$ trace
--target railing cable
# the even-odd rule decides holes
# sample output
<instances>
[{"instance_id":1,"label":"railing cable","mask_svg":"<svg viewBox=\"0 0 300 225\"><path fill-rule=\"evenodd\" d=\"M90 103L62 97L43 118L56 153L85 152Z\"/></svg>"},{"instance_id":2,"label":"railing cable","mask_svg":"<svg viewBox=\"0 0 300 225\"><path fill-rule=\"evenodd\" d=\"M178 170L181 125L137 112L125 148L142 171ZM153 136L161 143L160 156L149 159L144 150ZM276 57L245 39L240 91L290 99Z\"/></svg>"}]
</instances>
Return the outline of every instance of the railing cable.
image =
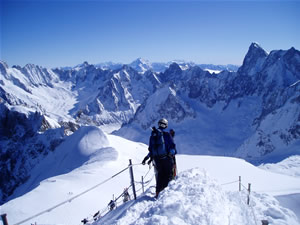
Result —
<instances>
[{"instance_id":1,"label":"railing cable","mask_svg":"<svg viewBox=\"0 0 300 225\"><path fill-rule=\"evenodd\" d=\"M36 214L30 217L19 222L14 224L15 225L19 225L28 221L39 216L51 211L54 209L59 207L67 203L72 201L77 198L94 189L102 185L110 180L123 172L129 168L129 166L124 169L110 177L96 185L78 194L73 197L62 202L50 208Z\"/></svg>"}]
</instances>

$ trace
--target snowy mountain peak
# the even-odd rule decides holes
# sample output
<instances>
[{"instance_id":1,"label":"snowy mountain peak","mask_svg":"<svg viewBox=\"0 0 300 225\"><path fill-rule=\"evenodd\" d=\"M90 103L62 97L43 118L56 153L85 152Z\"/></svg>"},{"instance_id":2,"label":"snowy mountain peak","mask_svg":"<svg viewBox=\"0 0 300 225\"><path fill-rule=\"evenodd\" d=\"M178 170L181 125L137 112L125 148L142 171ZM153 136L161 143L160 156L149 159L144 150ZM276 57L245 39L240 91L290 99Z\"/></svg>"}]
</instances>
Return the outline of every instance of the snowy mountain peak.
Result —
<instances>
[{"instance_id":1,"label":"snowy mountain peak","mask_svg":"<svg viewBox=\"0 0 300 225\"><path fill-rule=\"evenodd\" d=\"M251 49L252 48L263 49L258 42L252 42L249 48Z\"/></svg>"},{"instance_id":2,"label":"snowy mountain peak","mask_svg":"<svg viewBox=\"0 0 300 225\"><path fill-rule=\"evenodd\" d=\"M239 156L253 160L259 160L271 157L299 151L299 120L300 116L299 95L300 53L295 49L271 51L269 55L256 43L252 43L247 54L243 65L238 72L223 71L216 75L203 70L204 68L186 63L181 64L177 63L154 65L140 58L136 60L130 65L122 65L117 69L111 69L104 70L86 62L68 70L60 69L51 70L30 64L23 68L19 67L8 68L5 63L0 62L0 97L1 105L6 107L5 113L0 110L0 130L2 117L5 122L9 112L16 121L29 120L17 115L13 112L41 112L41 119L44 123L42 134L24 139L21 144L16 145L14 138L9 139L9 144L0 143L0 151L9 152L9 156L19 161L15 152L20 152L25 149L30 151L30 147L36 144L38 150L42 145L39 141L39 136L52 141L42 154L49 149L53 150L57 143L64 138L63 131L56 131L59 138L50 139L47 135L53 128L69 121L79 125L94 125L103 127L109 132L120 129L117 133L128 139L148 143L149 127L157 124L158 119L164 117L169 120L170 128L176 129L178 144L178 152L186 154L223 154L233 155L238 148L240 152ZM19 177L21 181L13 180L4 193L9 196L11 190L22 183L29 174L32 167L30 164L25 172ZM160 73L155 72L154 66L161 69ZM19 133L27 128L17 127ZM13 176L20 173L12 171ZM188 69L182 69L185 64ZM36 134L36 129L30 133ZM7 168L4 162L2 168ZM28 156L30 162L34 161ZM47 116L45 121L42 116ZM150 70L146 69L151 66Z\"/></svg>"},{"instance_id":3,"label":"snowy mountain peak","mask_svg":"<svg viewBox=\"0 0 300 225\"><path fill-rule=\"evenodd\" d=\"M169 67L165 72L166 73L164 73L166 77L169 77L170 75L179 74L183 71L182 70L180 66L176 63L174 63L176 62L172 63Z\"/></svg>"},{"instance_id":4,"label":"snowy mountain peak","mask_svg":"<svg viewBox=\"0 0 300 225\"><path fill-rule=\"evenodd\" d=\"M285 87L289 86L294 83L300 79L300 52L292 47L291 49L287 50L274 50L270 52L270 53L264 61L261 70L257 71L264 75L264 79L262 81L264 82L264 86L268 86L273 89L276 86L281 87Z\"/></svg>"},{"instance_id":5,"label":"snowy mountain peak","mask_svg":"<svg viewBox=\"0 0 300 225\"><path fill-rule=\"evenodd\" d=\"M261 70L264 62L268 55L268 53L261 47L256 43L252 43L250 46L248 51L244 59L243 64L238 70L240 74L247 75L253 75Z\"/></svg>"},{"instance_id":6,"label":"snowy mountain peak","mask_svg":"<svg viewBox=\"0 0 300 225\"><path fill-rule=\"evenodd\" d=\"M140 58L137 59L128 65L131 67L136 70L136 71L141 72L143 73L152 68L151 63L147 60Z\"/></svg>"},{"instance_id":7,"label":"snowy mountain peak","mask_svg":"<svg viewBox=\"0 0 300 225\"><path fill-rule=\"evenodd\" d=\"M88 66L90 64L86 61L84 61L82 65L84 66Z\"/></svg>"},{"instance_id":8,"label":"snowy mountain peak","mask_svg":"<svg viewBox=\"0 0 300 225\"><path fill-rule=\"evenodd\" d=\"M247 53L245 58L250 57L256 57L261 58L259 57L264 57L268 56L268 53L257 43L252 43L249 48L248 53Z\"/></svg>"},{"instance_id":9,"label":"snowy mountain peak","mask_svg":"<svg viewBox=\"0 0 300 225\"><path fill-rule=\"evenodd\" d=\"M297 50L293 47L289 49L284 56L284 59L287 65L291 71L295 74L298 79L300 79L300 51Z\"/></svg>"},{"instance_id":10,"label":"snowy mountain peak","mask_svg":"<svg viewBox=\"0 0 300 225\"><path fill-rule=\"evenodd\" d=\"M146 64L150 64L149 60L144 59L140 57L138 58L134 61L131 63L139 63Z\"/></svg>"},{"instance_id":11,"label":"snowy mountain peak","mask_svg":"<svg viewBox=\"0 0 300 225\"><path fill-rule=\"evenodd\" d=\"M83 62L83 63L76 65L78 66L73 67L74 70L79 70L85 68L89 66L93 66L91 65L86 61Z\"/></svg>"},{"instance_id":12,"label":"snowy mountain peak","mask_svg":"<svg viewBox=\"0 0 300 225\"><path fill-rule=\"evenodd\" d=\"M167 82L175 82L177 80L182 80L182 74L184 70L182 69L180 65L176 63L172 63L165 71L165 72L161 74L161 77L162 81Z\"/></svg>"},{"instance_id":13,"label":"snowy mountain peak","mask_svg":"<svg viewBox=\"0 0 300 225\"><path fill-rule=\"evenodd\" d=\"M29 70L33 69L37 67L40 67L36 65L31 63L26 64L23 68L24 69L28 69Z\"/></svg>"}]
</instances>

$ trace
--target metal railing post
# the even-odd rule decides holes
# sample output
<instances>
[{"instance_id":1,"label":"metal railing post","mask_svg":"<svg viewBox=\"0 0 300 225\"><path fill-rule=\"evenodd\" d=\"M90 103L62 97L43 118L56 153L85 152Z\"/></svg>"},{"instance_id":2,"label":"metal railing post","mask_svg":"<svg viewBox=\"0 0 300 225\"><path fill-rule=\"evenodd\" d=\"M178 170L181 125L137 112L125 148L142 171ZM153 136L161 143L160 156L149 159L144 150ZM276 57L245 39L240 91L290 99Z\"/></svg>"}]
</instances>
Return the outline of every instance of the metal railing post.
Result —
<instances>
[{"instance_id":1,"label":"metal railing post","mask_svg":"<svg viewBox=\"0 0 300 225\"><path fill-rule=\"evenodd\" d=\"M1 216L3 223L3 225L8 225L7 216L6 218L7 214L2 214Z\"/></svg>"},{"instance_id":2,"label":"metal railing post","mask_svg":"<svg viewBox=\"0 0 300 225\"><path fill-rule=\"evenodd\" d=\"M250 202L250 197L251 185L252 184L248 183L248 194L247 203L249 206Z\"/></svg>"},{"instance_id":3,"label":"metal railing post","mask_svg":"<svg viewBox=\"0 0 300 225\"><path fill-rule=\"evenodd\" d=\"M131 159L129 159L129 167L131 168L129 168L131 180L131 183L133 191L134 198L136 201L136 194L135 185L133 172L132 163Z\"/></svg>"},{"instance_id":4,"label":"metal railing post","mask_svg":"<svg viewBox=\"0 0 300 225\"><path fill-rule=\"evenodd\" d=\"M239 176L239 191L241 191L241 176Z\"/></svg>"},{"instance_id":5,"label":"metal railing post","mask_svg":"<svg viewBox=\"0 0 300 225\"><path fill-rule=\"evenodd\" d=\"M142 181L142 190L144 194L144 181L143 176L141 177Z\"/></svg>"}]
</instances>

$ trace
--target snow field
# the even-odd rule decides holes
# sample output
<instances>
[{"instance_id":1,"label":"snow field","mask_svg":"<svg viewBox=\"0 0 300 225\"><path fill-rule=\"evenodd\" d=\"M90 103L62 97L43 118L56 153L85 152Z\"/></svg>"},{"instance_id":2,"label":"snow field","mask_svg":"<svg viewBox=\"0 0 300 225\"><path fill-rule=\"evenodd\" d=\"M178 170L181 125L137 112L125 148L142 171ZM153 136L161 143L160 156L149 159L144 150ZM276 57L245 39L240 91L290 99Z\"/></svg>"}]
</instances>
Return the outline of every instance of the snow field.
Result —
<instances>
[{"instance_id":1,"label":"snow field","mask_svg":"<svg viewBox=\"0 0 300 225\"><path fill-rule=\"evenodd\" d=\"M256 192L262 193L266 193L270 194L274 196L282 195L286 195L296 193L300 193L300 179L295 177L279 174L263 170L241 159L228 157L205 156L193 155L181 155L177 157L177 163L179 171L182 171L197 167L203 168L207 171L209 175L216 179L219 184L224 184L236 181L236 182L228 185L224 185L225 190L232 191L238 190L238 181L240 175L243 183L242 184L247 188L249 183L251 183L252 190Z\"/></svg>"},{"instance_id":2,"label":"snow field","mask_svg":"<svg viewBox=\"0 0 300 225\"><path fill-rule=\"evenodd\" d=\"M281 206L278 200L272 196L267 194L261 194L256 192L252 192L250 196L251 206L253 210L253 215L255 215L257 220L265 219L269 221L269 224L283 225L288 224L295 225L300 224L298 219L294 212L288 209Z\"/></svg>"},{"instance_id":3,"label":"snow field","mask_svg":"<svg viewBox=\"0 0 300 225\"><path fill-rule=\"evenodd\" d=\"M251 197L251 207L246 204L247 192L230 191L226 191L213 179L209 176L205 170L199 168L195 168L181 172L175 181L170 182L169 186L161 193L157 200L153 199L153 194L150 189L134 203L128 203L129 206L114 211L98 221L94 225L106 224L127 225L151 225L155 224L164 225L205 225L234 224L238 225L243 224L252 225L261 224L261 219L267 219L272 224L299 224L297 218L293 212L280 206L277 200L270 195L254 193Z\"/></svg>"},{"instance_id":4,"label":"snow field","mask_svg":"<svg viewBox=\"0 0 300 225\"><path fill-rule=\"evenodd\" d=\"M121 137L105 134L100 128L88 126L81 128L63 142L54 152L49 154L44 161L35 168L30 179L21 187L17 190L12 200L1 206L1 213L7 213L9 224L14 224L65 201L67 203L44 214L21 224L27 224L37 222L37 224L50 224L79 225L81 220L85 218L91 219L98 210L106 209L109 202L112 198L120 195L126 187L130 186L130 179L128 170L101 185L96 187L100 183L127 167L131 158L134 165L133 170L138 192L138 199L122 205L118 204L118 208L100 219L96 224L194 224L212 225L229 224L254 224L262 219L267 219L275 225L295 225L299 224L294 213L282 207L272 195L280 195L286 197L285 201L290 202L289 196L300 193L300 178L265 171L237 158L190 155L177 155L177 162L179 176L177 180L170 182L169 186L162 192L157 200L153 198L154 194L155 178L151 181L145 195L141 195L139 181L149 170L149 166L139 165L148 152L145 144L129 141ZM238 176L242 176L242 184L252 183L251 202L253 209L246 205L247 192L238 193ZM153 175L152 169L145 180L150 179ZM77 198L72 198L90 189L91 190ZM133 197L130 189L131 199Z\"/></svg>"},{"instance_id":5,"label":"snow field","mask_svg":"<svg viewBox=\"0 0 300 225\"><path fill-rule=\"evenodd\" d=\"M57 75L51 72L52 77L54 85L46 85L45 82L50 84L50 80L46 82L41 80L40 74L30 74L37 77L33 78L34 82L32 84L28 77L23 74L17 69L9 68L8 72L10 79L4 79L4 83L3 88L7 93L13 93L13 96L17 96L19 99L15 98L14 101L18 101L19 107L14 107L13 111L14 110L21 112L26 113L26 111L32 111L41 110L41 106L45 110L44 114L50 116L53 120L60 121L71 121L74 119L69 115L69 111L73 108L77 102L77 96L78 94L71 91L72 86L70 82L57 81L58 79ZM26 92L24 88L27 90ZM14 82L19 81L16 83Z\"/></svg>"},{"instance_id":6,"label":"snow field","mask_svg":"<svg viewBox=\"0 0 300 225\"><path fill-rule=\"evenodd\" d=\"M258 167L269 171L270 171L282 174L284 174L300 178L300 157L299 155L295 155L290 157L289 157L284 160L280 162L275 164L271 163L263 164Z\"/></svg>"},{"instance_id":7,"label":"snow field","mask_svg":"<svg viewBox=\"0 0 300 225\"><path fill-rule=\"evenodd\" d=\"M10 201L1 207L1 211L8 213L8 220L10 224L14 224L67 200L106 180L128 166L130 157L135 164L140 161L147 153L144 145L127 141L118 137L109 137L96 127L82 127L57 148L53 154L49 154L45 160L39 165L34 170L31 178L20 188L16 191L15 196L21 196ZM45 224L81 224L80 222L83 218L90 217L99 210L106 209L109 201L123 192L124 188L130 186L130 176L127 168L124 172L100 186L69 202L40 216L22 224L34 223L35 222ZM142 175L146 174L148 167L144 166L137 166L133 168L136 181L140 181Z\"/></svg>"}]
</instances>

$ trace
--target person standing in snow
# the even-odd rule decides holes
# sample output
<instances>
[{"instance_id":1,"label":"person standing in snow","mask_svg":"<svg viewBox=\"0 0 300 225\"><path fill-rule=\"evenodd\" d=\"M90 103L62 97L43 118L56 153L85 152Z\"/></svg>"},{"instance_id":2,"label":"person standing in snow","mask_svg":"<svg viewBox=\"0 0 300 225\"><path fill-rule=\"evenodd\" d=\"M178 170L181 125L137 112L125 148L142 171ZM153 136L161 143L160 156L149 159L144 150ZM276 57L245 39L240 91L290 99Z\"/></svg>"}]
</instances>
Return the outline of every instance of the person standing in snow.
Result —
<instances>
[{"instance_id":1,"label":"person standing in snow","mask_svg":"<svg viewBox=\"0 0 300 225\"><path fill-rule=\"evenodd\" d=\"M145 165L147 159L153 160L154 165L157 173L156 180L156 193L155 197L158 197L158 195L168 184L173 178L173 156L176 153L175 148L175 144L170 134L170 133L164 131L168 126L168 121L164 118L158 121L158 129L153 127L149 142L149 153L143 160L142 164Z\"/></svg>"}]
</instances>

